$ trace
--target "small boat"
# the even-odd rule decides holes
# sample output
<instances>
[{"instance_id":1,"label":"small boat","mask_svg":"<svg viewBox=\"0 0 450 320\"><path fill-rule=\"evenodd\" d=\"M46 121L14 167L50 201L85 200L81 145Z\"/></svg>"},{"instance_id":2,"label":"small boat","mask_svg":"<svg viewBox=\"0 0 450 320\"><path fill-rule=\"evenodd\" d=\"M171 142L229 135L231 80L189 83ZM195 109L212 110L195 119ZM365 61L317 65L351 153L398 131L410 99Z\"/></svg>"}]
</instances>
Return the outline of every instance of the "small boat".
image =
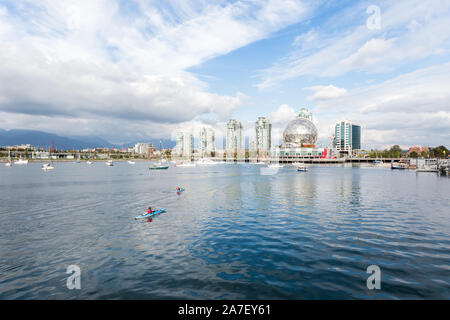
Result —
<instances>
[{"instance_id":1,"label":"small boat","mask_svg":"<svg viewBox=\"0 0 450 320\"><path fill-rule=\"evenodd\" d=\"M162 213L166 211L165 207L164 209L159 209L161 210L154 211L151 213L150 214L146 213L142 215L137 216L136 215L135 220L142 219L146 219L156 215Z\"/></svg>"},{"instance_id":2,"label":"small boat","mask_svg":"<svg viewBox=\"0 0 450 320\"><path fill-rule=\"evenodd\" d=\"M406 169L406 165L402 163L392 163L391 165L391 169L394 170L404 170Z\"/></svg>"},{"instance_id":3,"label":"small boat","mask_svg":"<svg viewBox=\"0 0 450 320\"><path fill-rule=\"evenodd\" d=\"M113 166L114 165L112 160L108 160L106 163L107 166Z\"/></svg>"},{"instance_id":4,"label":"small boat","mask_svg":"<svg viewBox=\"0 0 450 320\"><path fill-rule=\"evenodd\" d=\"M218 164L210 159L200 159L195 163L198 165L215 165Z\"/></svg>"},{"instance_id":5,"label":"small boat","mask_svg":"<svg viewBox=\"0 0 450 320\"><path fill-rule=\"evenodd\" d=\"M151 170L164 170L169 169L169 166L165 164L160 163L162 162L158 162L156 163L155 163L149 167L147 167Z\"/></svg>"},{"instance_id":6,"label":"small boat","mask_svg":"<svg viewBox=\"0 0 450 320\"><path fill-rule=\"evenodd\" d=\"M42 170L47 171L52 170L54 169L54 165L53 167L50 163L45 163L47 164L43 164L41 168Z\"/></svg>"},{"instance_id":7,"label":"small boat","mask_svg":"<svg viewBox=\"0 0 450 320\"><path fill-rule=\"evenodd\" d=\"M10 155L10 151L9 150L8 156L8 160L5 164L6 167L12 167L12 164Z\"/></svg>"},{"instance_id":8,"label":"small boat","mask_svg":"<svg viewBox=\"0 0 450 320\"><path fill-rule=\"evenodd\" d=\"M269 163L268 168L283 168L284 166L278 163L273 163L275 164L270 164Z\"/></svg>"},{"instance_id":9,"label":"small boat","mask_svg":"<svg viewBox=\"0 0 450 320\"><path fill-rule=\"evenodd\" d=\"M440 172L436 169L428 169L420 168L422 169L417 169L414 171L419 172L424 172L435 173Z\"/></svg>"},{"instance_id":10,"label":"small boat","mask_svg":"<svg viewBox=\"0 0 450 320\"><path fill-rule=\"evenodd\" d=\"M94 162L91 161L86 161L86 164L90 165Z\"/></svg>"},{"instance_id":11,"label":"small boat","mask_svg":"<svg viewBox=\"0 0 450 320\"><path fill-rule=\"evenodd\" d=\"M24 165L28 164L28 160L25 160L20 158L20 159L14 162L14 164L20 165Z\"/></svg>"},{"instance_id":12,"label":"small boat","mask_svg":"<svg viewBox=\"0 0 450 320\"><path fill-rule=\"evenodd\" d=\"M185 162L186 163L181 163L174 165L177 167L196 167L196 164L195 163Z\"/></svg>"},{"instance_id":13,"label":"small boat","mask_svg":"<svg viewBox=\"0 0 450 320\"><path fill-rule=\"evenodd\" d=\"M158 163L156 163L149 167L150 170L165 170L169 168L168 162L167 160L163 158L162 153L162 141L160 141L160 159Z\"/></svg>"},{"instance_id":14,"label":"small boat","mask_svg":"<svg viewBox=\"0 0 450 320\"><path fill-rule=\"evenodd\" d=\"M178 191L176 188L176 192L179 193L183 192L185 189L186 188L180 188Z\"/></svg>"},{"instance_id":15,"label":"small boat","mask_svg":"<svg viewBox=\"0 0 450 320\"><path fill-rule=\"evenodd\" d=\"M164 170L169 169L169 166L163 166L155 164L153 166L147 167L151 170Z\"/></svg>"},{"instance_id":16,"label":"small boat","mask_svg":"<svg viewBox=\"0 0 450 320\"><path fill-rule=\"evenodd\" d=\"M300 172L307 172L308 170L307 166L305 164L301 164L297 167L297 171Z\"/></svg>"},{"instance_id":17,"label":"small boat","mask_svg":"<svg viewBox=\"0 0 450 320\"><path fill-rule=\"evenodd\" d=\"M132 165L136 164L135 163L135 161L133 161L129 160L128 163Z\"/></svg>"}]
</instances>

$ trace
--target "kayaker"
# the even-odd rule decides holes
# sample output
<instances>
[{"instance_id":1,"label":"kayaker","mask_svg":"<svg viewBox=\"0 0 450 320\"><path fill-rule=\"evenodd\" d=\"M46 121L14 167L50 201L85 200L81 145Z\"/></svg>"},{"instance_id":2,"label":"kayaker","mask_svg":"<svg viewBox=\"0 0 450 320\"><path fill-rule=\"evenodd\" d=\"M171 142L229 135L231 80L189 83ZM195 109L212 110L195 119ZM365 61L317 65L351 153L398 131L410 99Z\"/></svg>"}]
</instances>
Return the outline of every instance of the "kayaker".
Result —
<instances>
[{"instance_id":1,"label":"kayaker","mask_svg":"<svg viewBox=\"0 0 450 320\"><path fill-rule=\"evenodd\" d=\"M147 214L151 214L153 212L151 207L148 207Z\"/></svg>"},{"instance_id":2,"label":"kayaker","mask_svg":"<svg viewBox=\"0 0 450 320\"><path fill-rule=\"evenodd\" d=\"M177 187L176 190L179 191L182 189L179 187Z\"/></svg>"}]
</instances>

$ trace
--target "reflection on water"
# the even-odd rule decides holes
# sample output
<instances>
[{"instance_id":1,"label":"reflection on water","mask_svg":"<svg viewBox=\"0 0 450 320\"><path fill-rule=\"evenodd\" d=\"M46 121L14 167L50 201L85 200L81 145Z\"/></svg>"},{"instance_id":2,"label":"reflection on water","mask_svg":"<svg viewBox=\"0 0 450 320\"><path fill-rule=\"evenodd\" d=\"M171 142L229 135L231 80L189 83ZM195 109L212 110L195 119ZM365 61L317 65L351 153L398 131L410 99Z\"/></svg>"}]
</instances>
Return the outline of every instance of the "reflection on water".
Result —
<instances>
[{"instance_id":1,"label":"reflection on water","mask_svg":"<svg viewBox=\"0 0 450 320\"><path fill-rule=\"evenodd\" d=\"M144 162L133 166L119 162L112 168L100 163L90 165L71 163L57 163L53 172L42 172L38 163L22 167L0 168L0 298L4 299L189 298L261 299L408 298L450 298L450 222L448 210L449 179L433 175L364 166L311 166L309 172L297 172L295 167L284 167L275 175L260 175L260 166L244 165L223 165L150 171ZM369 291L366 286L366 267L373 264L380 266L382 273L382 291ZM66 285L66 267L72 263L81 267L81 290L67 290ZM167 208L167 212L153 219L151 223L135 221L134 217L144 212L149 205L155 208ZM185 186L186 191L178 195L175 191L177 185Z\"/></svg>"}]
</instances>

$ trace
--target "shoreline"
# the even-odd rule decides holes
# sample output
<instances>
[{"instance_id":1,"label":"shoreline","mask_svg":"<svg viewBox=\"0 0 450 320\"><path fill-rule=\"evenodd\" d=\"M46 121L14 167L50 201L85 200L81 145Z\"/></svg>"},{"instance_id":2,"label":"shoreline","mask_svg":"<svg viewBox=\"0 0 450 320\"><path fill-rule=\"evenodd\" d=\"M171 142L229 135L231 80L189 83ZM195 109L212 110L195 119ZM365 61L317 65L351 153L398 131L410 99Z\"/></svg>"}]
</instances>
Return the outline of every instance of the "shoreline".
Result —
<instances>
[{"instance_id":1,"label":"shoreline","mask_svg":"<svg viewBox=\"0 0 450 320\"><path fill-rule=\"evenodd\" d=\"M76 163L80 160L80 163L84 163L88 161L95 162L106 162L110 160L114 162L125 162L129 161L142 162L150 162L159 161L159 159L103 159L99 160L99 159L77 160L69 159L71 160L63 159L23 159L28 161L30 163L53 162L59 162ZM0 160L0 163L6 163L9 161L5 160ZM11 161L14 165L14 161L20 160L18 159L11 159Z\"/></svg>"}]
</instances>

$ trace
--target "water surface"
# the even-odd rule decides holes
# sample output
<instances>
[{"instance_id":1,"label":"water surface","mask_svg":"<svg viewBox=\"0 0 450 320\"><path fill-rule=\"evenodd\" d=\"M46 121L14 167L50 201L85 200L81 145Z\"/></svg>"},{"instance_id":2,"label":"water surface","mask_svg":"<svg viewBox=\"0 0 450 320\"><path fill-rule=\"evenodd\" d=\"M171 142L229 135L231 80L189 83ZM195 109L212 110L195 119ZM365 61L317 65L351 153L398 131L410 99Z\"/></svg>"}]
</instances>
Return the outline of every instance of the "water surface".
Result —
<instances>
[{"instance_id":1,"label":"water surface","mask_svg":"<svg viewBox=\"0 0 450 320\"><path fill-rule=\"evenodd\" d=\"M171 168L161 171L148 170L148 163L138 162L134 166L122 161L111 168L100 162L89 166L84 163L56 163L54 171L44 173L36 162L26 166L0 167L0 299L321 299L365 299L450 298L450 179L432 174L350 165L312 166L308 173L297 173L294 167L285 167L275 175L260 175L260 166L225 164L193 168ZM368 265L378 265L382 270L381 290L367 290ZM68 290L66 269L69 265L78 265L81 269L81 290ZM149 205L168 210L151 222L135 221L134 217L144 212ZM178 196L174 189L179 184L187 190Z\"/></svg>"}]
</instances>

